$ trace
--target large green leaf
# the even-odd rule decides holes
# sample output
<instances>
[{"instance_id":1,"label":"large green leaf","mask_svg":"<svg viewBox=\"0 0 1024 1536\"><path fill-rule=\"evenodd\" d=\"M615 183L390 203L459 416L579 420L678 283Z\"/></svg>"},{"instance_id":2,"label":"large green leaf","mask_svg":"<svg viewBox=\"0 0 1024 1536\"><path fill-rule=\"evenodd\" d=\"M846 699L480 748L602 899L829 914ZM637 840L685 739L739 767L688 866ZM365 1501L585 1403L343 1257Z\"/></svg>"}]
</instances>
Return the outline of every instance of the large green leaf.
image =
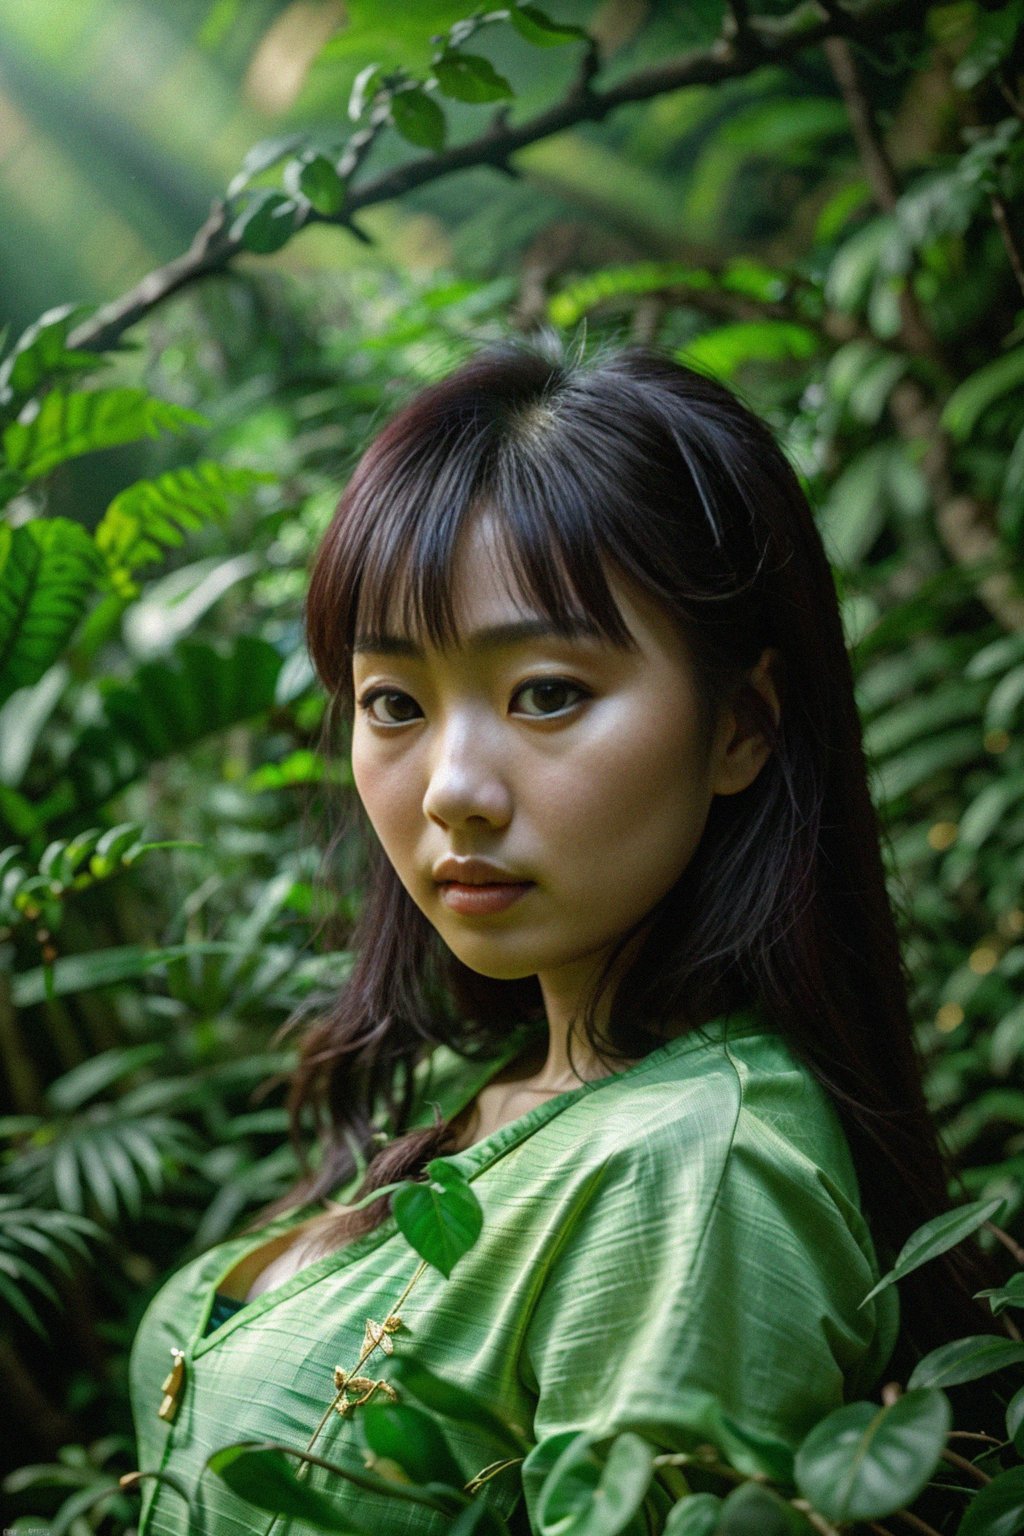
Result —
<instances>
[{"instance_id":1,"label":"large green leaf","mask_svg":"<svg viewBox=\"0 0 1024 1536\"><path fill-rule=\"evenodd\" d=\"M796 1454L795 1471L797 1486L814 1508L834 1522L878 1520L914 1500L925 1486L939 1462L953 1419L948 1399L938 1390L910 1391L886 1408L867 1402L849 1404L828 1415L809 1434Z\"/></svg>"},{"instance_id":2,"label":"large green leaf","mask_svg":"<svg viewBox=\"0 0 1024 1536\"><path fill-rule=\"evenodd\" d=\"M957 1531L957 1536L1019 1536L1024 1527L1024 1467L1018 1466L1002 1474L977 1492L967 1509Z\"/></svg>"},{"instance_id":3,"label":"large green leaf","mask_svg":"<svg viewBox=\"0 0 1024 1536\"><path fill-rule=\"evenodd\" d=\"M3 433L3 447L8 467L27 482L44 475L64 461L86 453L123 444L166 431L178 432L204 423L204 418L190 409L152 397L144 390L130 386L71 392L56 389L43 398L34 417L11 424Z\"/></svg>"},{"instance_id":4,"label":"large green leaf","mask_svg":"<svg viewBox=\"0 0 1024 1536\"><path fill-rule=\"evenodd\" d=\"M79 807L99 806L141 775L151 763L187 749L204 738L260 714L274 705L276 679L283 663L279 651L258 636L239 635L226 653L190 639L179 643L169 657L144 662L130 681L109 686L103 697L104 723L87 726L76 743L67 769Z\"/></svg>"},{"instance_id":5,"label":"large green leaf","mask_svg":"<svg viewBox=\"0 0 1024 1536\"><path fill-rule=\"evenodd\" d=\"M931 1352L918 1362L909 1380L909 1387L941 1388L975 1380L1010 1366L1024 1364L1024 1344L1003 1337L984 1335L977 1335L951 1341Z\"/></svg>"},{"instance_id":6,"label":"large green leaf","mask_svg":"<svg viewBox=\"0 0 1024 1536\"><path fill-rule=\"evenodd\" d=\"M545 1479L537 1500L537 1529L540 1536L615 1536L632 1527L632 1523L642 1505L653 1475L653 1454L650 1446L638 1435L630 1432L618 1435L605 1455L597 1452L595 1439L583 1432L571 1438Z\"/></svg>"},{"instance_id":7,"label":"large green leaf","mask_svg":"<svg viewBox=\"0 0 1024 1536\"><path fill-rule=\"evenodd\" d=\"M427 1181L407 1184L393 1196L392 1208L398 1227L414 1249L434 1267L448 1278L456 1264L475 1243L482 1229L483 1212L474 1192L460 1169L441 1159L434 1159L426 1165Z\"/></svg>"},{"instance_id":8,"label":"large green leaf","mask_svg":"<svg viewBox=\"0 0 1024 1536\"><path fill-rule=\"evenodd\" d=\"M458 51L448 51L434 61L433 70L441 91L450 98L469 103L482 103L513 98L514 93L508 81L496 71L490 61L482 56Z\"/></svg>"},{"instance_id":9,"label":"large green leaf","mask_svg":"<svg viewBox=\"0 0 1024 1536\"><path fill-rule=\"evenodd\" d=\"M339 1509L337 1501L299 1481L292 1466L281 1451L256 1445L233 1445L214 1452L205 1465L239 1497L258 1509L300 1520L317 1531L339 1533L343 1536L359 1536L366 1528L357 1524Z\"/></svg>"},{"instance_id":10,"label":"large green leaf","mask_svg":"<svg viewBox=\"0 0 1024 1536\"><path fill-rule=\"evenodd\" d=\"M749 363L778 362L812 357L821 346L817 334L810 328L793 322L767 319L763 321L738 321L705 332L688 343L680 353L680 360L692 367L727 380Z\"/></svg>"},{"instance_id":11,"label":"large green leaf","mask_svg":"<svg viewBox=\"0 0 1024 1536\"><path fill-rule=\"evenodd\" d=\"M892 1269L881 1278L860 1304L864 1305L887 1287L958 1244L975 1232L1005 1204L1005 1196L982 1201L977 1201L934 1218L913 1233L903 1246Z\"/></svg>"},{"instance_id":12,"label":"large green leaf","mask_svg":"<svg viewBox=\"0 0 1024 1536\"><path fill-rule=\"evenodd\" d=\"M485 1401L460 1385L437 1376L413 1357L405 1356L394 1360L393 1373L396 1381L425 1408L446 1418L472 1425L477 1432L486 1436L507 1456L520 1456L529 1448L522 1431L505 1423Z\"/></svg>"},{"instance_id":13,"label":"large green leaf","mask_svg":"<svg viewBox=\"0 0 1024 1536\"><path fill-rule=\"evenodd\" d=\"M89 535L79 524L66 518L44 518L17 526L0 525L0 704L17 689L35 684L61 655L81 619L103 575L103 564Z\"/></svg>"},{"instance_id":14,"label":"large green leaf","mask_svg":"<svg viewBox=\"0 0 1024 1536\"><path fill-rule=\"evenodd\" d=\"M983 366L960 384L947 401L942 418L943 425L956 438L965 439L973 432L984 414L995 401L1012 392L1018 392L1024 383L1024 347L1020 347Z\"/></svg>"},{"instance_id":15,"label":"large green leaf","mask_svg":"<svg viewBox=\"0 0 1024 1536\"><path fill-rule=\"evenodd\" d=\"M772 1490L750 1481L741 1485L727 1496L722 1506L716 1536L811 1536L811 1528L801 1513Z\"/></svg>"},{"instance_id":16,"label":"large green leaf","mask_svg":"<svg viewBox=\"0 0 1024 1536\"><path fill-rule=\"evenodd\" d=\"M442 1432L429 1414L411 1404L371 1402L360 1410L360 1423L369 1448L374 1454L397 1464L415 1484L445 1484L459 1491L465 1481L465 1476L455 1459Z\"/></svg>"},{"instance_id":17,"label":"large green leaf","mask_svg":"<svg viewBox=\"0 0 1024 1536\"><path fill-rule=\"evenodd\" d=\"M224 518L235 501L258 485L273 481L272 475L204 460L192 467L169 471L153 479L136 482L114 497L95 531L95 544L113 572L131 572L143 564L161 559L166 548L181 545L185 531L197 530L207 522Z\"/></svg>"},{"instance_id":18,"label":"large green leaf","mask_svg":"<svg viewBox=\"0 0 1024 1536\"><path fill-rule=\"evenodd\" d=\"M676 1503L670 1511L665 1525L664 1536L716 1536L723 1501L717 1496L709 1493L688 1494Z\"/></svg>"}]
</instances>

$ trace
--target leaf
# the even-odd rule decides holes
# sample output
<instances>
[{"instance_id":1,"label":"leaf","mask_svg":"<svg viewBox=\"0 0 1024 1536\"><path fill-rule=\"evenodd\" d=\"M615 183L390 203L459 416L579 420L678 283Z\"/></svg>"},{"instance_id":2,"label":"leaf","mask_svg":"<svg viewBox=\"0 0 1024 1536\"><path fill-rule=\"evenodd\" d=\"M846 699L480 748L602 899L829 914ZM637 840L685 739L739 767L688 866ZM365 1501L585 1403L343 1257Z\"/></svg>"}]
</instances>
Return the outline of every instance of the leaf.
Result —
<instances>
[{"instance_id":1,"label":"leaf","mask_svg":"<svg viewBox=\"0 0 1024 1536\"><path fill-rule=\"evenodd\" d=\"M180 432L191 426L205 425L202 415L175 404L154 398L141 388L118 387L74 392L54 390L41 401L34 415L9 425L3 433L4 452L10 468L27 481L41 477L66 460L90 452L121 445L145 437L155 437L162 431Z\"/></svg>"},{"instance_id":2,"label":"leaf","mask_svg":"<svg viewBox=\"0 0 1024 1536\"><path fill-rule=\"evenodd\" d=\"M508 81L497 72L488 59L478 55L449 51L434 60L432 67L439 86L445 95L462 102L481 103L514 98L514 92Z\"/></svg>"},{"instance_id":3,"label":"leaf","mask_svg":"<svg viewBox=\"0 0 1024 1536\"><path fill-rule=\"evenodd\" d=\"M745 365L752 362L778 362L812 357L819 349L819 339L811 328L788 321L766 320L731 323L703 333L688 343L678 354L679 360L692 367L721 378L729 378Z\"/></svg>"},{"instance_id":4,"label":"leaf","mask_svg":"<svg viewBox=\"0 0 1024 1536\"><path fill-rule=\"evenodd\" d=\"M115 496L95 530L95 544L113 573L125 573L162 558L166 548L181 546L186 532L200 529L206 522L224 519L235 501L262 484L273 483L274 475L203 460L194 466L169 471L152 479L138 481Z\"/></svg>"},{"instance_id":5,"label":"leaf","mask_svg":"<svg viewBox=\"0 0 1024 1536\"><path fill-rule=\"evenodd\" d=\"M229 200L236 197L254 177L271 168L301 148L307 142L304 133L294 132L289 134L275 136L258 142L246 153L239 171L228 185L226 195Z\"/></svg>"},{"instance_id":6,"label":"leaf","mask_svg":"<svg viewBox=\"0 0 1024 1536\"><path fill-rule=\"evenodd\" d=\"M88 533L76 522L63 518L39 518L14 528L0 524L0 704L18 689L36 684L63 653L77 627L103 574L102 561Z\"/></svg>"},{"instance_id":7,"label":"leaf","mask_svg":"<svg viewBox=\"0 0 1024 1536\"><path fill-rule=\"evenodd\" d=\"M265 189L250 195L246 205L233 221L229 231L229 238L240 243L248 251L259 254L269 254L283 247L296 231L299 219L299 206L295 199L279 191Z\"/></svg>"},{"instance_id":8,"label":"leaf","mask_svg":"<svg viewBox=\"0 0 1024 1536\"><path fill-rule=\"evenodd\" d=\"M67 339L70 329L90 311L84 306L66 304L48 310L22 334L0 367L0 402L7 406L27 398L35 392L38 386L54 374L91 368L105 361L101 355L68 348Z\"/></svg>"},{"instance_id":9,"label":"leaf","mask_svg":"<svg viewBox=\"0 0 1024 1536\"><path fill-rule=\"evenodd\" d=\"M584 1432L573 1436L550 1470L537 1496L537 1536L615 1536L626 1528L642 1505L653 1474L653 1449L638 1435L629 1431L616 1437L606 1455L597 1453L595 1439Z\"/></svg>"},{"instance_id":10,"label":"leaf","mask_svg":"<svg viewBox=\"0 0 1024 1536\"><path fill-rule=\"evenodd\" d=\"M912 1233L901 1250L892 1269L886 1273L864 1298L860 1306L864 1305L887 1287L933 1259L948 1251L978 1230L986 1221L990 1220L1005 1202L1005 1196L987 1200L977 1201L934 1218Z\"/></svg>"},{"instance_id":11,"label":"leaf","mask_svg":"<svg viewBox=\"0 0 1024 1536\"><path fill-rule=\"evenodd\" d=\"M1010 1366L1024 1363L1024 1344L996 1336L978 1335L951 1341L926 1355L915 1367L908 1384L910 1388L926 1387L931 1388L951 1386L975 1380Z\"/></svg>"},{"instance_id":12,"label":"leaf","mask_svg":"<svg viewBox=\"0 0 1024 1536\"><path fill-rule=\"evenodd\" d=\"M465 1478L441 1430L425 1411L409 1404L370 1402L360 1410L360 1422L368 1445L375 1455L397 1463L415 1484L445 1484L457 1490L462 1488Z\"/></svg>"},{"instance_id":13,"label":"leaf","mask_svg":"<svg viewBox=\"0 0 1024 1536\"><path fill-rule=\"evenodd\" d=\"M1019 1454L1024 1454L1024 1388L1020 1388L1006 1407L1006 1424L1008 1438L1013 1441L1015 1448Z\"/></svg>"},{"instance_id":14,"label":"leaf","mask_svg":"<svg viewBox=\"0 0 1024 1536\"><path fill-rule=\"evenodd\" d=\"M391 98L389 106L391 119L397 131L409 142L415 145L436 151L443 150L446 134L446 119L443 109L423 88L419 86L397 92Z\"/></svg>"},{"instance_id":15,"label":"leaf","mask_svg":"<svg viewBox=\"0 0 1024 1536\"><path fill-rule=\"evenodd\" d=\"M522 37L533 45L543 47L558 46L566 43L588 40L588 34L581 28L571 24L557 22L535 5L513 3L509 11L509 20Z\"/></svg>"},{"instance_id":16,"label":"leaf","mask_svg":"<svg viewBox=\"0 0 1024 1536\"><path fill-rule=\"evenodd\" d=\"M738 1487L726 1497L721 1507L719 1522L714 1536L811 1536L811 1529L800 1513L789 1503L771 1490L752 1482L747 1482Z\"/></svg>"},{"instance_id":17,"label":"leaf","mask_svg":"<svg viewBox=\"0 0 1024 1536\"><path fill-rule=\"evenodd\" d=\"M665 1525L663 1536L715 1536L722 1508L722 1501L718 1496L708 1493L688 1494L671 1508Z\"/></svg>"},{"instance_id":18,"label":"leaf","mask_svg":"<svg viewBox=\"0 0 1024 1536\"><path fill-rule=\"evenodd\" d=\"M360 70L355 79L350 93L347 110L350 120L357 121L362 115L368 103L376 92L377 84L381 71L381 65L372 63Z\"/></svg>"},{"instance_id":19,"label":"leaf","mask_svg":"<svg viewBox=\"0 0 1024 1536\"><path fill-rule=\"evenodd\" d=\"M298 160L297 189L318 213L326 217L331 217L339 213L345 202L346 186L335 165L323 154L312 152Z\"/></svg>"},{"instance_id":20,"label":"leaf","mask_svg":"<svg viewBox=\"0 0 1024 1536\"><path fill-rule=\"evenodd\" d=\"M235 1495L263 1511L301 1520L319 1531L343 1533L343 1536L357 1536L364 1530L338 1509L335 1500L299 1481L289 1461L281 1451L253 1443L229 1446L216 1451L207 1459L206 1467L222 1480Z\"/></svg>"},{"instance_id":21,"label":"leaf","mask_svg":"<svg viewBox=\"0 0 1024 1536\"><path fill-rule=\"evenodd\" d=\"M426 1164L427 1182L408 1183L393 1196L392 1209L399 1229L417 1252L448 1278L456 1264L475 1243L482 1229L483 1213L476 1196L462 1172L439 1158Z\"/></svg>"},{"instance_id":22,"label":"leaf","mask_svg":"<svg viewBox=\"0 0 1024 1536\"><path fill-rule=\"evenodd\" d=\"M1024 1308L1024 1271L1017 1271L1004 1286L983 1290L977 1293L975 1299L989 1299L993 1315L998 1315L1008 1307Z\"/></svg>"},{"instance_id":23,"label":"leaf","mask_svg":"<svg viewBox=\"0 0 1024 1536\"><path fill-rule=\"evenodd\" d=\"M1019 1536L1024 1526L1024 1467L1017 1467L998 1476L990 1483L979 1490L968 1506L957 1529L957 1536Z\"/></svg>"},{"instance_id":24,"label":"leaf","mask_svg":"<svg viewBox=\"0 0 1024 1536\"><path fill-rule=\"evenodd\" d=\"M834 1522L877 1520L914 1501L938 1465L953 1418L948 1399L938 1390L909 1391L887 1408L869 1402L852 1403L831 1413L812 1430L798 1450L795 1463L796 1483L802 1495L827 1519Z\"/></svg>"},{"instance_id":25,"label":"leaf","mask_svg":"<svg viewBox=\"0 0 1024 1536\"><path fill-rule=\"evenodd\" d=\"M472 1425L477 1432L486 1436L507 1456L523 1455L529 1446L521 1432L505 1423L485 1401L461 1386L435 1374L413 1358L403 1357L393 1360L393 1376L413 1398L430 1411L456 1421Z\"/></svg>"},{"instance_id":26,"label":"leaf","mask_svg":"<svg viewBox=\"0 0 1024 1536\"><path fill-rule=\"evenodd\" d=\"M984 414L994 402L1024 385L1024 347L1019 347L974 372L955 389L947 401L942 414L942 424L953 437L962 441L972 433Z\"/></svg>"}]
</instances>

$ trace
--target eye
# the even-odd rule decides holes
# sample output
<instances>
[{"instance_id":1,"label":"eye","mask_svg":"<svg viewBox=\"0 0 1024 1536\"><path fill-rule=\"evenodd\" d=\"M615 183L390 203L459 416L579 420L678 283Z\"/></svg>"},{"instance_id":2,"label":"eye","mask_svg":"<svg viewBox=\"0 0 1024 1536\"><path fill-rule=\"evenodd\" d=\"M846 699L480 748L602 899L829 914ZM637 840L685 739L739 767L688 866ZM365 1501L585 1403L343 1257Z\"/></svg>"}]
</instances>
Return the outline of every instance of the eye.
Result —
<instances>
[{"instance_id":1,"label":"eye","mask_svg":"<svg viewBox=\"0 0 1024 1536\"><path fill-rule=\"evenodd\" d=\"M585 689L564 678L537 679L520 687L513 696L514 712L533 718L543 718L563 714L589 695Z\"/></svg>"},{"instance_id":2,"label":"eye","mask_svg":"<svg viewBox=\"0 0 1024 1536\"><path fill-rule=\"evenodd\" d=\"M370 691L358 700L358 706L376 724L388 726L396 726L408 723L420 717L422 712L414 699L409 695L399 690L378 688Z\"/></svg>"}]
</instances>

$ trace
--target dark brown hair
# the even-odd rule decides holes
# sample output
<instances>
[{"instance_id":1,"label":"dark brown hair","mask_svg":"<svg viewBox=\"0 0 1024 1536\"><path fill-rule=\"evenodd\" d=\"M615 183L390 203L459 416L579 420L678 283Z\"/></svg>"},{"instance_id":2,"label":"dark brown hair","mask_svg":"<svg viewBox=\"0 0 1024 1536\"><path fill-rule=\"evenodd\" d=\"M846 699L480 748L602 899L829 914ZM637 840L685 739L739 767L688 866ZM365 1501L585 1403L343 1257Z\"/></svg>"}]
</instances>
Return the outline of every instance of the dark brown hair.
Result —
<instances>
[{"instance_id":1,"label":"dark brown hair","mask_svg":"<svg viewBox=\"0 0 1024 1536\"><path fill-rule=\"evenodd\" d=\"M832 577L806 496L767 427L723 386L650 349L623 349L584 363L560 360L532 347L509 344L483 352L408 403L369 446L345 490L312 564L305 615L310 655L329 698L324 743L336 748L351 707L351 656L356 626L383 630L385 612L398 602L410 631L439 644L455 636L450 576L460 534L482 505L496 514L507 553L510 587L566 631L584 619L615 643L629 642L605 575L612 568L636 582L674 614L687 639L708 720L727 697L746 709L773 746L766 765L743 793L715 799L700 845L687 871L634 936L637 942L600 1036L594 1023L596 996L581 1024L592 1048L608 1057L640 1058L671 1035L740 1008L755 1007L813 1072L835 1101L855 1156L865 1210L884 1266L914 1228L947 1206L946 1178L923 1095L908 1013L906 984L869 791L851 672ZM446 1145L444 1125L406 1135L414 1063L439 1040L468 1055L495 1051L511 1025L541 1010L537 982L498 982L472 973L447 950L378 850L370 849L349 981L306 1031L290 1102L296 1126L312 1112L322 1150L318 1165L280 1206L329 1194L366 1158L364 1191L413 1173ZM962 1286L937 1284L931 1274L916 1305L914 1277L903 1288L918 1347L928 1346L970 1317ZM779 728L745 677L768 645L780 653L783 703ZM357 1218L339 1218L335 1238L376 1223L387 1208L382 1199Z\"/></svg>"}]
</instances>

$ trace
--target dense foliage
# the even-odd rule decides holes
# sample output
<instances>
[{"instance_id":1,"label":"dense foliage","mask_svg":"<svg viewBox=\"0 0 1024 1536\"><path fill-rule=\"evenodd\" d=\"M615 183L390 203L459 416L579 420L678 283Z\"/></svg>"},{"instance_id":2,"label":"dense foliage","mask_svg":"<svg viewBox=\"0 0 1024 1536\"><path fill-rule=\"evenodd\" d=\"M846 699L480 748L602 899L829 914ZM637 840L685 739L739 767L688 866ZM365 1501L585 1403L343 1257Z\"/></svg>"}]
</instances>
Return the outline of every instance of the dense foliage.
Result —
<instances>
[{"instance_id":1,"label":"dense foliage","mask_svg":"<svg viewBox=\"0 0 1024 1536\"><path fill-rule=\"evenodd\" d=\"M0 1213L1 1348L15 1464L6 1486L27 1530L54 1516L54 1531L130 1531L138 1499L115 1484L133 1465L125 1379L127 1349L147 1299L170 1268L230 1232L295 1178L280 1087L292 1050L276 1027L344 977L345 953L317 951L315 929L333 895L318 878L328 821L350 792L346 771L320 750L321 711L298 626L307 560L350 464L391 405L488 337L546 328L570 347L652 338L735 385L772 421L807 481L837 574L889 850L931 1100L972 1205L903 1261L906 1270L998 1215L1002 1245L1020 1265L1024 1169L1024 911L1020 891L1024 825L1024 594L1018 576L1024 529L1023 3L770 7L695 5L682 18L616 6L506 7L464 18L460 5L412 5L385 26L357 0L319 53L287 131L253 149L187 257L100 314L55 308L8 348L0 369L0 1037L7 1091ZM927 1517L961 1536L1008 1536L1024 1527L1024 1349L1011 1322L1024 1291L1011 1277L989 1300L1008 1334L954 1345L880 1405L852 1404L823 1424L770 1486L742 1475L742 1425L662 1467L677 1497L672 1534L836 1529L883 1519L937 1479L955 1488ZM605 1536L631 1528L653 1475L649 1448L629 1437L609 1449L573 1442L551 1472L545 1529ZM358 239L359 210L392 199L447 231L449 270L405 275L374 259L336 276L303 272L295 256L312 224ZM413 1485L446 1413L470 1412L449 1386L409 1380L410 1404L365 1410L366 1444L388 1462L401 1439ZM147 471L100 505L68 501L67 478L82 457L152 439ZM285 1457L274 1451L226 1453L218 1469L264 1508L295 1509L307 1492ZM991 1374L1006 1407L1005 1441L955 1441L943 1388ZM449 1488L453 1531L499 1531L497 1516ZM441 1176L429 1221L409 1236L430 1260L452 1198ZM523 1449L497 1425L507 1457Z\"/></svg>"}]
</instances>

